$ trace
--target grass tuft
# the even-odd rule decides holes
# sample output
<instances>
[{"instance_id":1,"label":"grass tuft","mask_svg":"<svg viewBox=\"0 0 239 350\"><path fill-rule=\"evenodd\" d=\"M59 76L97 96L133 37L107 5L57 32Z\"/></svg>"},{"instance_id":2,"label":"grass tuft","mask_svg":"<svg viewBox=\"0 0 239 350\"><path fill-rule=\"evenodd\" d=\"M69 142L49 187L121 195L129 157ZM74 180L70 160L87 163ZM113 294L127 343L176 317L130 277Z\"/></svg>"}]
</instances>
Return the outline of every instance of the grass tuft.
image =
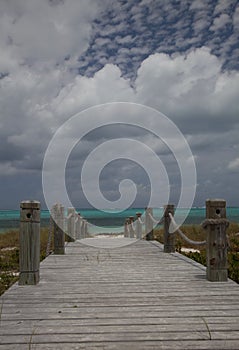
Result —
<instances>
[{"instance_id":1,"label":"grass tuft","mask_svg":"<svg viewBox=\"0 0 239 350\"><path fill-rule=\"evenodd\" d=\"M14 283L18 280L19 266L19 230L12 230L7 232L0 235L0 296ZM42 260L45 258L48 239L48 228L42 228L40 235L40 259Z\"/></svg>"}]
</instances>

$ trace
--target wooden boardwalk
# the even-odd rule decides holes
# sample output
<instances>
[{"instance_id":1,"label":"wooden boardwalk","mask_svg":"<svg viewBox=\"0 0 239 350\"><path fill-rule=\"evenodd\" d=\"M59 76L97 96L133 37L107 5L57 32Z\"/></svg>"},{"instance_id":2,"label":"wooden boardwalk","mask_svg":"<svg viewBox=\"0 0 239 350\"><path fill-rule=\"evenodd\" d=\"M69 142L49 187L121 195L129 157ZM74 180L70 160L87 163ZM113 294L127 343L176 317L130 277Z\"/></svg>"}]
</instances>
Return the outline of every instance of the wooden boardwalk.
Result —
<instances>
[{"instance_id":1,"label":"wooden boardwalk","mask_svg":"<svg viewBox=\"0 0 239 350\"><path fill-rule=\"evenodd\" d=\"M162 252L162 246L156 242L142 241L121 248L109 249L93 248L77 242L67 244L66 255L51 255L41 263L41 280L37 286L20 286L16 284L5 293L1 300L2 304L0 346L1 350L14 349L18 350L27 349L78 349L103 350L186 349L196 350L201 349L239 349L239 285L231 281L220 283L206 281L204 267L177 253L167 254Z\"/></svg>"}]
</instances>

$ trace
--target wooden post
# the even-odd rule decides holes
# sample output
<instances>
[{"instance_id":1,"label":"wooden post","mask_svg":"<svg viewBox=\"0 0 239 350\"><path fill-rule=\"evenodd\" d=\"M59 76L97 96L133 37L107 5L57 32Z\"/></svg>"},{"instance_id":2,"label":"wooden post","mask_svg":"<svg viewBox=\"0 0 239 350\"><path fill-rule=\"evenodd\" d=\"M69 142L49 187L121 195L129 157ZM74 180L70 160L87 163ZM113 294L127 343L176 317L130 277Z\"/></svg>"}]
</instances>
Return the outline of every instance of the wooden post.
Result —
<instances>
[{"instance_id":1,"label":"wooden post","mask_svg":"<svg viewBox=\"0 0 239 350\"><path fill-rule=\"evenodd\" d=\"M81 229L81 234L82 238L86 238L87 234L87 227L86 220L84 219L82 220Z\"/></svg>"},{"instance_id":2,"label":"wooden post","mask_svg":"<svg viewBox=\"0 0 239 350\"><path fill-rule=\"evenodd\" d=\"M65 241L64 222L64 208L62 205L58 204L56 204L53 209L54 217L54 254L57 255L64 255L65 253Z\"/></svg>"},{"instance_id":3,"label":"wooden post","mask_svg":"<svg viewBox=\"0 0 239 350\"><path fill-rule=\"evenodd\" d=\"M164 252L168 253L175 252L175 234L173 233L169 233L169 229L171 220L169 214L170 212L173 216L174 214L174 205L172 204L167 204L169 205L165 205L164 210Z\"/></svg>"},{"instance_id":4,"label":"wooden post","mask_svg":"<svg viewBox=\"0 0 239 350\"><path fill-rule=\"evenodd\" d=\"M20 205L21 210L20 213L20 249L19 262L20 268L19 285L36 285L39 281L40 249L40 202L36 201L23 201Z\"/></svg>"},{"instance_id":5,"label":"wooden post","mask_svg":"<svg viewBox=\"0 0 239 350\"><path fill-rule=\"evenodd\" d=\"M153 224L152 220L149 215L150 213L153 217L153 209L151 208L146 208L145 213L145 235L146 233L145 239L149 241L153 240L154 238Z\"/></svg>"},{"instance_id":6,"label":"wooden post","mask_svg":"<svg viewBox=\"0 0 239 350\"><path fill-rule=\"evenodd\" d=\"M89 237L88 236L88 223L86 219L85 221L85 238Z\"/></svg>"},{"instance_id":7,"label":"wooden post","mask_svg":"<svg viewBox=\"0 0 239 350\"><path fill-rule=\"evenodd\" d=\"M129 233L128 231L129 227L128 229L129 222L129 218L126 218L124 226L124 237L127 238L129 237Z\"/></svg>"},{"instance_id":8,"label":"wooden post","mask_svg":"<svg viewBox=\"0 0 239 350\"><path fill-rule=\"evenodd\" d=\"M207 239L206 247L207 255L207 279L212 282L217 281L227 281L228 277L227 264L227 242L226 231L227 227L226 212L226 200L214 199L216 200L206 200L206 221Z\"/></svg>"},{"instance_id":9,"label":"wooden post","mask_svg":"<svg viewBox=\"0 0 239 350\"><path fill-rule=\"evenodd\" d=\"M130 216L129 219L129 228L130 238L134 238L134 230L132 226L134 221L134 217L132 216Z\"/></svg>"},{"instance_id":10,"label":"wooden post","mask_svg":"<svg viewBox=\"0 0 239 350\"><path fill-rule=\"evenodd\" d=\"M75 209L73 207L69 207L71 208L68 208L67 215L69 218L67 220L67 233L70 238L69 241L74 242L75 238Z\"/></svg>"},{"instance_id":11,"label":"wooden post","mask_svg":"<svg viewBox=\"0 0 239 350\"><path fill-rule=\"evenodd\" d=\"M140 221L141 215L143 214L139 213L136 213L137 218L136 225L136 238L141 239L142 239L142 225Z\"/></svg>"},{"instance_id":12,"label":"wooden post","mask_svg":"<svg viewBox=\"0 0 239 350\"><path fill-rule=\"evenodd\" d=\"M81 237L81 229L82 219L80 213L78 213L76 217L77 217L75 225L75 237L76 239L80 239Z\"/></svg>"}]
</instances>

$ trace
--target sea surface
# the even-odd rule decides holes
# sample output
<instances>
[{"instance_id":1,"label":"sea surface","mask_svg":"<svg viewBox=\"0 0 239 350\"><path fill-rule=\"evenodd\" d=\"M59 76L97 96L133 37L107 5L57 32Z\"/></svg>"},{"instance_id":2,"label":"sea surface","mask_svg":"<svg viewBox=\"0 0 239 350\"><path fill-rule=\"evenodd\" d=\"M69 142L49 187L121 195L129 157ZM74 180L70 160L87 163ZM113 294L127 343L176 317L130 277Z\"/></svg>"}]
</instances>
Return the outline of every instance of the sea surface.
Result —
<instances>
[{"instance_id":1,"label":"sea surface","mask_svg":"<svg viewBox=\"0 0 239 350\"><path fill-rule=\"evenodd\" d=\"M137 212L145 213L143 208L133 208L118 213L113 210L102 211L93 209L80 209L76 210L89 222L89 232L93 234L104 233L109 233L120 232L117 230L123 226L126 218L130 216L134 216L135 218ZM0 210L0 234L13 229L19 228L19 218L20 214L19 210ZM189 214L186 219L184 223L185 225L200 224L205 218L205 208L191 208ZM239 207L227 207L227 217L229 221L239 223ZM49 219L50 215L48 210L41 210L41 227L49 227ZM153 214L156 219L161 219L163 212L163 208L153 209ZM181 208L177 209L179 217L185 214L186 209Z\"/></svg>"}]
</instances>

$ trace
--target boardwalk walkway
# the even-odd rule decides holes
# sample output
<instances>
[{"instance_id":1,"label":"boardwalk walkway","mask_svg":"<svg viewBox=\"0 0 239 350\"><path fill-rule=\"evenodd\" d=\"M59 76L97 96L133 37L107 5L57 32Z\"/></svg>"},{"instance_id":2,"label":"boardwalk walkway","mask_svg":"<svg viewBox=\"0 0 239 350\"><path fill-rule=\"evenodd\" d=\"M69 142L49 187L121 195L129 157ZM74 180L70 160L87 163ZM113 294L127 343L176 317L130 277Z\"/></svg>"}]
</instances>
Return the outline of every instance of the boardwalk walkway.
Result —
<instances>
[{"instance_id":1,"label":"boardwalk walkway","mask_svg":"<svg viewBox=\"0 0 239 350\"><path fill-rule=\"evenodd\" d=\"M222 283L208 282L205 278L205 269L200 265L176 253L170 254L163 253L161 244L154 242L142 241L128 246L112 249L97 249L77 242L68 244L64 256L51 255L41 263L41 280L38 286L14 286L3 295L0 335L0 350L15 349L57 349L64 350L73 349L108 350L181 349L185 350L210 349L239 349L239 285L231 281Z\"/></svg>"}]
</instances>

